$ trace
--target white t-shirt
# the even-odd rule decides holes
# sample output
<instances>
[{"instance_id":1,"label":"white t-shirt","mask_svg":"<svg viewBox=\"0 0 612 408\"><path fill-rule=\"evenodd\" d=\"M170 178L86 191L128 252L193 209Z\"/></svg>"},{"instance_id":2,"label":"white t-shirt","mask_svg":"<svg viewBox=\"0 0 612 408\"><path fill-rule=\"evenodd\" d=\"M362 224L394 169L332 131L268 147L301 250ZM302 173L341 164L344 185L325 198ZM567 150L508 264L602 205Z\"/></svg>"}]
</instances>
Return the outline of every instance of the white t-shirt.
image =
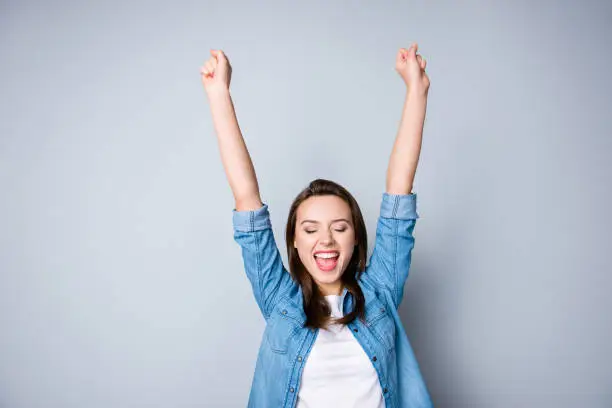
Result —
<instances>
[{"instance_id":1,"label":"white t-shirt","mask_svg":"<svg viewBox=\"0 0 612 408\"><path fill-rule=\"evenodd\" d=\"M369 358L348 327L344 325L333 324L326 330L321 328L304 366L297 401L297 408L323 408L327 407L340 408L385 408L385 403L377 374ZM343 317L340 295L329 295L324 297L330 305L332 317Z\"/></svg>"}]
</instances>

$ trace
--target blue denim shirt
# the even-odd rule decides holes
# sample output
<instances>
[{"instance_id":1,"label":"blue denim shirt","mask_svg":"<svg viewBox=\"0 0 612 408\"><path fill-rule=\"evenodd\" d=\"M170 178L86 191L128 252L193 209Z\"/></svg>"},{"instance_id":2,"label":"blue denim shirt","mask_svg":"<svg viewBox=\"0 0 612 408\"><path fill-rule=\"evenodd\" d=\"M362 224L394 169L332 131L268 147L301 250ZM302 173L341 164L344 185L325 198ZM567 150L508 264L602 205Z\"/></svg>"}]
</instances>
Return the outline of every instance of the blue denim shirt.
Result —
<instances>
[{"instance_id":1,"label":"blue denim shirt","mask_svg":"<svg viewBox=\"0 0 612 408\"><path fill-rule=\"evenodd\" d=\"M405 407L416 408L433 406L414 354L398 314L398 308L403 296L404 284L408 276L414 244L413 230L419 217L416 211L416 194L398 195L383 193L376 233L375 246L369 263L359 282L365 297L366 318L364 323L357 319L347 325L370 359L377 373L387 408ZM294 281L284 266L272 232L268 206L264 203L260 209L249 211L233 211L234 238L241 248L245 271L252 287L256 302L267 323L258 354L248 406L256 408L295 407L303 369L319 330L302 327L306 321L301 287ZM348 312L353 308L352 297L345 288L342 294L343 309Z\"/></svg>"}]
</instances>

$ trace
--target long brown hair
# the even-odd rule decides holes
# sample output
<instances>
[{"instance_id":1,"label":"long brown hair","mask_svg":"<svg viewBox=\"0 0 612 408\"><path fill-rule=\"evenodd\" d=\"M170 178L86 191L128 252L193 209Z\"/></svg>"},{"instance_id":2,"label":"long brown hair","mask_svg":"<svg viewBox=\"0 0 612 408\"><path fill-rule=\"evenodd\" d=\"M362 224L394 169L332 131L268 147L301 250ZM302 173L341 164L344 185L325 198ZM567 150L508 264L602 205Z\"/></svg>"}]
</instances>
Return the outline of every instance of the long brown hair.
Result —
<instances>
[{"instance_id":1,"label":"long brown hair","mask_svg":"<svg viewBox=\"0 0 612 408\"><path fill-rule=\"evenodd\" d=\"M297 250L294 246L294 239L296 230L297 210L300 204L311 196L335 195L345 201L350 206L357 244L352 256L341 278L343 285L353 297L354 309L349 313L336 321L341 324L346 324L358 317L363 321L365 317L365 301L363 293L358 283L358 279L365 269L367 254L367 232L361 211L354 197L342 186L332 181L318 178L314 180L303 190L295 198L290 208L286 229L286 243L290 273L294 280L302 287L304 311L307 317L305 327L324 328L329 324L331 319L330 315L331 311L318 287L301 261Z\"/></svg>"}]
</instances>

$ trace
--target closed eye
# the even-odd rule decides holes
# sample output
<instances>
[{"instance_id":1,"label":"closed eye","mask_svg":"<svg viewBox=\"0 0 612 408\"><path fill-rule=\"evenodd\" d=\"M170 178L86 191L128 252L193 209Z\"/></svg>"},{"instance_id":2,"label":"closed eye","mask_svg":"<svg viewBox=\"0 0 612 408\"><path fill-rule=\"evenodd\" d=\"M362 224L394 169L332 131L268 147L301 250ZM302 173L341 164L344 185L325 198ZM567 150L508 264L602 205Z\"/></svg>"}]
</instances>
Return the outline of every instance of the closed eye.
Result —
<instances>
[{"instance_id":1,"label":"closed eye","mask_svg":"<svg viewBox=\"0 0 612 408\"><path fill-rule=\"evenodd\" d=\"M347 230L347 228L343 228L341 229L336 229L335 231L339 232L343 232ZM316 230L312 231L306 230L305 231L307 234L311 234L315 232L316 232Z\"/></svg>"}]
</instances>

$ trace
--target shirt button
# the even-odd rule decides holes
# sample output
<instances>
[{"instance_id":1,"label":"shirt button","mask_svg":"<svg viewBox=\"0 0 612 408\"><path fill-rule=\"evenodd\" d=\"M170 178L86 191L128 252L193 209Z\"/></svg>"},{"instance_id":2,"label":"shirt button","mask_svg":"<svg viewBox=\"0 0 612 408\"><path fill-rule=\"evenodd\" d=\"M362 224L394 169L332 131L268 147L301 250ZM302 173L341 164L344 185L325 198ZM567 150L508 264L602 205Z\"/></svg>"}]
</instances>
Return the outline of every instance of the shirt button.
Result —
<instances>
[{"instance_id":1,"label":"shirt button","mask_svg":"<svg viewBox=\"0 0 612 408\"><path fill-rule=\"evenodd\" d=\"M386 393L384 394L388 393L388 389L386 387L383 389L383 393Z\"/></svg>"},{"instance_id":2,"label":"shirt button","mask_svg":"<svg viewBox=\"0 0 612 408\"><path fill-rule=\"evenodd\" d=\"M292 393L294 393L294 389L292 386L289 391Z\"/></svg>"},{"instance_id":3,"label":"shirt button","mask_svg":"<svg viewBox=\"0 0 612 408\"><path fill-rule=\"evenodd\" d=\"M385 310L386 309L382 308L381 307L380 312L384 312Z\"/></svg>"},{"instance_id":4,"label":"shirt button","mask_svg":"<svg viewBox=\"0 0 612 408\"><path fill-rule=\"evenodd\" d=\"M377 357L375 356L373 356L372 359L373 362L376 362L377 361Z\"/></svg>"},{"instance_id":5,"label":"shirt button","mask_svg":"<svg viewBox=\"0 0 612 408\"><path fill-rule=\"evenodd\" d=\"M298 356L297 360L301 362L303 359L301 356Z\"/></svg>"},{"instance_id":6,"label":"shirt button","mask_svg":"<svg viewBox=\"0 0 612 408\"><path fill-rule=\"evenodd\" d=\"M358 329L356 328L353 329L354 332L358 332Z\"/></svg>"},{"instance_id":7,"label":"shirt button","mask_svg":"<svg viewBox=\"0 0 612 408\"><path fill-rule=\"evenodd\" d=\"M285 310L282 310L282 314L286 315L287 314L287 310L283 309Z\"/></svg>"}]
</instances>

